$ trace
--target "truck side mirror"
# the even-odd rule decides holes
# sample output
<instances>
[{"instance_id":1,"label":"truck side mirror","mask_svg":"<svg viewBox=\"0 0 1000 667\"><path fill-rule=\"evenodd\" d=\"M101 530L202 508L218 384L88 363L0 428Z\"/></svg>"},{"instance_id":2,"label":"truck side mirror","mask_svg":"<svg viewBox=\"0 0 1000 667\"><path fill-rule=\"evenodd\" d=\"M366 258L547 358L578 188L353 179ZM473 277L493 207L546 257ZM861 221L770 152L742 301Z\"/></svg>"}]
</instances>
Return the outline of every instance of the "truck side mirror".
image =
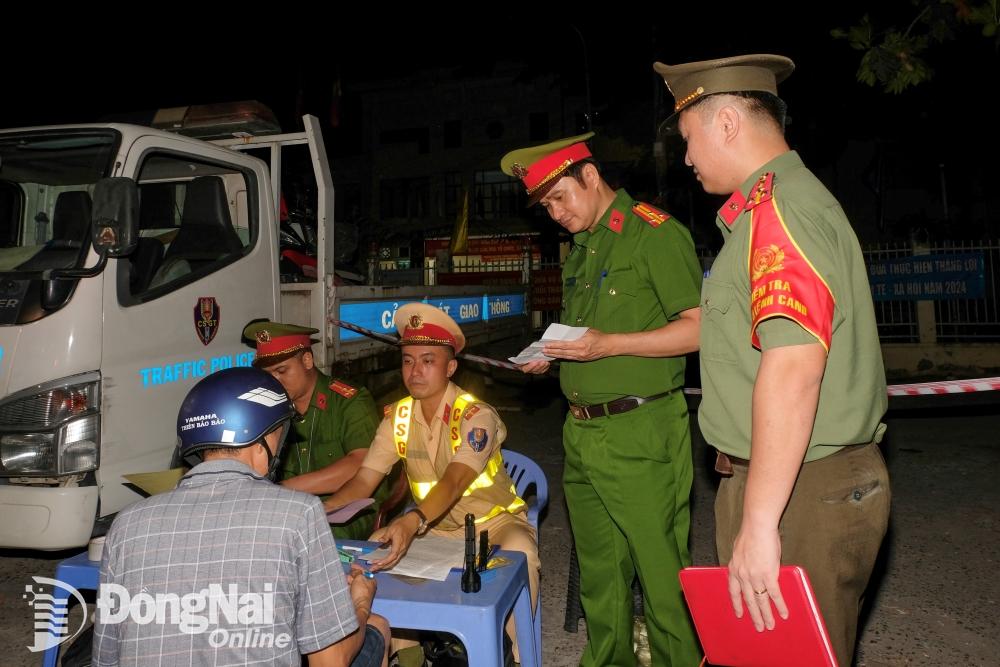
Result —
<instances>
[{"instance_id":1,"label":"truck side mirror","mask_svg":"<svg viewBox=\"0 0 1000 667\"><path fill-rule=\"evenodd\" d=\"M125 177L112 177L102 179L96 183L93 194L92 237L93 246L98 253L111 257L120 257L129 255L135 248L138 242L138 219L139 201L137 185L133 179Z\"/></svg>"}]
</instances>

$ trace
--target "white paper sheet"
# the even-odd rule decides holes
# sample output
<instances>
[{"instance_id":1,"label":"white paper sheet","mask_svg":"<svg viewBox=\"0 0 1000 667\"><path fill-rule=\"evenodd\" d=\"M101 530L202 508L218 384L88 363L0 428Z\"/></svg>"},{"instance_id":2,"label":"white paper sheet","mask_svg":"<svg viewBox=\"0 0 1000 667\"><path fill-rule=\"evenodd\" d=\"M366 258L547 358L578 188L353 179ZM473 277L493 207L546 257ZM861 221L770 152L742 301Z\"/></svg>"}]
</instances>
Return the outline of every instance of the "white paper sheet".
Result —
<instances>
[{"instance_id":1,"label":"white paper sheet","mask_svg":"<svg viewBox=\"0 0 1000 667\"><path fill-rule=\"evenodd\" d=\"M406 555L394 567L386 571L391 573L444 582L452 568L461 568L464 564L464 540L447 538L429 534L414 539ZM363 555L362 558L370 562L382 559L389 554L389 548L382 548Z\"/></svg>"},{"instance_id":2,"label":"white paper sheet","mask_svg":"<svg viewBox=\"0 0 1000 667\"><path fill-rule=\"evenodd\" d=\"M551 361L553 358L543 354L542 350L547 343L555 341L572 341L581 338L587 331L588 327L573 327L553 322L545 331L539 340L530 344L515 357L509 357L510 361L516 364L523 364L533 361Z\"/></svg>"}]
</instances>

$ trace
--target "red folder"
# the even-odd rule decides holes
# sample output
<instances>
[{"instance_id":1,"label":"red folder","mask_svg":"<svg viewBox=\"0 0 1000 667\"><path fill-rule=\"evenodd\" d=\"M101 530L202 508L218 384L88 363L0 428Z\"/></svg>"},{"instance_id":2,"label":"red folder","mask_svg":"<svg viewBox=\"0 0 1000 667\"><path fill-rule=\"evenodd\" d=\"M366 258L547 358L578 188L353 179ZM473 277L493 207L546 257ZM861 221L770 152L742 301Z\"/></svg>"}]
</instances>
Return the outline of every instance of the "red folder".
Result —
<instances>
[{"instance_id":1,"label":"red folder","mask_svg":"<svg viewBox=\"0 0 1000 667\"><path fill-rule=\"evenodd\" d=\"M728 591L728 572L726 567L690 567L682 569L679 574L681 585L707 660L711 665L729 667L837 667L837 663L819 607L804 569L799 566L781 566L779 573L779 585L789 613L788 620L782 620L772 605L775 621L775 629L756 632L749 614L745 609L742 619L735 616Z\"/></svg>"}]
</instances>

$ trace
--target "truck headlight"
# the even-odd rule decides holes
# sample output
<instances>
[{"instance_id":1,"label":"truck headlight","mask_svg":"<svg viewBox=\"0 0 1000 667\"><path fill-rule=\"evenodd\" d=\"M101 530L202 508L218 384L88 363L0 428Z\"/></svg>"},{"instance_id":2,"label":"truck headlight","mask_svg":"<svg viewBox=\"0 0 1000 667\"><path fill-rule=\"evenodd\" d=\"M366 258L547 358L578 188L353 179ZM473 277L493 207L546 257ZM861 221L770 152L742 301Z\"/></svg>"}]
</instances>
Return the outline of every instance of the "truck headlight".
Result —
<instances>
[{"instance_id":1,"label":"truck headlight","mask_svg":"<svg viewBox=\"0 0 1000 667\"><path fill-rule=\"evenodd\" d=\"M50 383L19 392L0 404L0 476L37 475L60 475L86 472L97 468L99 461L100 427L100 375L92 372Z\"/></svg>"}]
</instances>

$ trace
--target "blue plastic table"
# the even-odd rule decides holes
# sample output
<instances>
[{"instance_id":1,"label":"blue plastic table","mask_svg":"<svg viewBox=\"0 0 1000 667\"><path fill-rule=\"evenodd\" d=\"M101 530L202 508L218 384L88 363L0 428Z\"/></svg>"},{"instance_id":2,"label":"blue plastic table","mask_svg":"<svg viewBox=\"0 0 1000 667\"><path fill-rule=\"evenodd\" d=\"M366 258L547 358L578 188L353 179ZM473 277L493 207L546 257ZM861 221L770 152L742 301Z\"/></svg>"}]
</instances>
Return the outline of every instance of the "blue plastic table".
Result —
<instances>
[{"instance_id":1,"label":"blue plastic table","mask_svg":"<svg viewBox=\"0 0 1000 667\"><path fill-rule=\"evenodd\" d=\"M461 592L461 571L453 570L444 582L403 577L384 572L376 573L377 589L372 611L385 617L392 628L446 632L455 635L465 646L471 666L503 665L502 642L506 615L513 610L522 667L541 667L540 634L532 615L525 553L517 551L500 551L499 555L510 561L509 565L494 570L495 574L483 581L480 593ZM338 539L338 546L366 548L374 545L365 542Z\"/></svg>"}]
</instances>

